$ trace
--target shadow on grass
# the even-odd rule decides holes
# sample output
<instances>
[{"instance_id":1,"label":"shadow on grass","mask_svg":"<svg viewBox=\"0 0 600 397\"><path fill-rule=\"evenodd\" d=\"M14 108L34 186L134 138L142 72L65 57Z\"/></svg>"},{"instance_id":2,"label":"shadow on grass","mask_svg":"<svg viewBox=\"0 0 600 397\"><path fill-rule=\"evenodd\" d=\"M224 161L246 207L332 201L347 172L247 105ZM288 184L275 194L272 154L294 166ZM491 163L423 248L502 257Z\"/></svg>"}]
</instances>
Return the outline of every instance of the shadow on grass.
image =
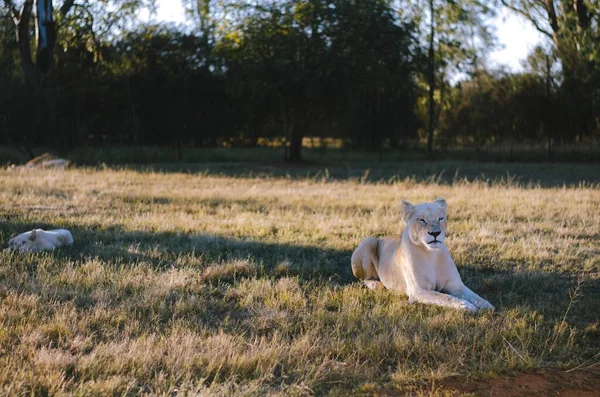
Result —
<instances>
[{"instance_id":1,"label":"shadow on grass","mask_svg":"<svg viewBox=\"0 0 600 397\"><path fill-rule=\"evenodd\" d=\"M168 232L126 231L120 225L107 227L96 225L86 228L66 226L73 234L75 241L73 246L56 250L53 254L57 259L68 260L78 263L90 258L97 258L105 262L121 266L134 266L143 262L158 271L171 269L179 257L190 257L192 265L202 271L206 266L228 262L249 260L255 263L263 276L276 276L279 269L284 268L283 274L297 276L304 280L321 279L343 286L354 281L350 266L351 251L265 242L248 239L234 239L212 235ZM3 238L4 248L9 238L19 233L36 228L49 230L60 226L40 223L17 223L8 221L0 224L0 234Z\"/></svg>"},{"instance_id":2,"label":"shadow on grass","mask_svg":"<svg viewBox=\"0 0 600 397\"><path fill-rule=\"evenodd\" d=\"M237 281L246 278L273 278L297 276L301 283L309 282L343 287L358 282L352 274L350 266L351 251L257 241L249 239L235 239L211 235L166 232L128 231L119 226L104 227L97 225L84 228L68 226L76 240L72 247L62 248L50 254L60 261L70 261L78 266L93 257L119 268L143 265L160 272L173 269L179 258L186 257L187 266L200 272L211 266L223 266L227 263L238 261L256 263L256 271L248 274L239 273ZM597 320L597 315L600 311L600 277L585 279L578 289L576 275L567 273L531 272L499 269L499 265L491 263L490 267L459 266L459 271L466 285L493 303L500 312L521 307L536 311L549 319L560 320L563 315L570 324L586 326ZM54 225L13 222L0 223L0 235L4 248L9 237L33 228L49 229L59 227ZM218 273L210 282L220 284L232 284L237 280L228 272ZM591 330L593 343L600 344L600 332Z\"/></svg>"},{"instance_id":3,"label":"shadow on grass","mask_svg":"<svg viewBox=\"0 0 600 397\"><path fill-rule=\"evenodd\" d=\"M408 179L418 183L423 182L450 184L467 181L481 181L491 185L496 184L513 185L525 187L531 186L552 187L588 185L600 183L600 164L596 163L587 164L555 163L488 163L449 161L416 161L412 162L379 163L347 163L313 164L307 163L292 165L284 163L212 163L196 164L188 163L115 166L114 169L127 169L143 172L186 173L200 173L208 175L248 178L262 177L321 180L325 181L354 179L366 182L389 182Z\"/></svg>"}]
</instances>

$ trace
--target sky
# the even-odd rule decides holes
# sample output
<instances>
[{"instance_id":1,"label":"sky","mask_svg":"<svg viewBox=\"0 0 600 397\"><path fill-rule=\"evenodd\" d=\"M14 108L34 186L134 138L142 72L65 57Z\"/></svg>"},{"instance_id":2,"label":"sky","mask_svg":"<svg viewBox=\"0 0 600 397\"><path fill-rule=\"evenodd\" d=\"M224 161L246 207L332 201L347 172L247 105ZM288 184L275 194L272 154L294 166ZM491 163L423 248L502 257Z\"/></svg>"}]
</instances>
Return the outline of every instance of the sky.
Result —
<instances>
[{"instance_id":1,"label":"sky","mask_svg":"<svg viewBox=\"0 0 600 397\"><path fill-rule=\"evenodd\" d=\"M537 44L543 40L543 35L533 28L532 24L523 17L517 15L508 9L504 8L492 22L496 27L496 34L501 47L490 54L490 60L492 64L501 65L505 65L508 69L516 72L523 70L522 63Z\"/></svg>"},{"instance_id":2,"label":"sky","mask_svg":"<svg viewBox=\"0 0 600 397\"><path fill-rule=\"evenodd\" d=\"M490 65L494 68L504 68L508 71L518 72L523 70L522 62L524 61L529 53L542 39L541 34L535 30L529 22L507 9L502 9L491 23L496 26L496 32L500 48L493 51L490 55ZM184 22L184 9L179 0L158 0L158 7L156 19L160 21L177 22Z\"/></svg>"}]
</instances>

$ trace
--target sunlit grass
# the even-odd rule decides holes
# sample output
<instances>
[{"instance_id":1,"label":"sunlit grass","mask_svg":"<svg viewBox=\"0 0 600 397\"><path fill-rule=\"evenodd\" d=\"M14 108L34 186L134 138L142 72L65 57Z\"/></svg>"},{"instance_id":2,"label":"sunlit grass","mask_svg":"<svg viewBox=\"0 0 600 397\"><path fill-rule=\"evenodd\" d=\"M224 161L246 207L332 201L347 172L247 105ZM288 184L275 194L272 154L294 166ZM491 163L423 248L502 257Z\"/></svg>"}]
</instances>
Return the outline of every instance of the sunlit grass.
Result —
<instances>
[{"instance_id":1,"label":"sunlit grass","mask_svg":"<svg viewBox=\"0 0 600 397\"><path fill-rule=\"evenodd\" d=\"M512 178L485 182L460 180L447 184L435 178L422 180L387 177L377 184L359 176L339 181L323 173L311 178L235 177L210 173L169 173L84 169L61 172L0 172L0 240L5 246L10 237L34 227L71 229L75 246L46 254L0 253L0 394L168 394L173 392L228 395L377 393L383 383L386 390L426 392L443 379L454 375L484 379L517 371L546 367L572 368L593 358L600 348L600 248L600 195L597 184L583 183L576 187L547 187ZM396 234L400 231L399 202L404 198L415 203L445 196L449 203L449 247L466 284L496 306L497 313L474 316L440 308L409 304L404 296L363 289L352 277L348 258L362 237Z\"/></svg>"}]
</instances>

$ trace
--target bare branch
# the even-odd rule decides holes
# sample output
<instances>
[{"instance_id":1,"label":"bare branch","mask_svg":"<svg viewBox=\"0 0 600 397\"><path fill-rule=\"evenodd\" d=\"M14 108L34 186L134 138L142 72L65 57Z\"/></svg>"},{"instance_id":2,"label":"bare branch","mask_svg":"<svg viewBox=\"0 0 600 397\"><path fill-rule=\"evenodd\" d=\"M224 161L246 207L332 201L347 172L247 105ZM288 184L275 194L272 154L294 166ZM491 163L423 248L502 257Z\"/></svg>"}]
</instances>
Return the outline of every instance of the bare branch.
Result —
<instances>
[{"instance_id":1,"label":"bare branch","mask_svg":"<svg viewBox=\"0 0 600 397\"><path fill-rule=\"evenodd\" d=\"M85 6L78 4L74 4L74 8L81 9L87 16L87 21L89 32L91 36L95 46L94 50L96 55L100 47L100 43L97 37L98 37L94 29L95 21L93 13Z\"/></svg>"},{"instance_id":2,"label":"bare branch","mask_svg":"<svg viewBox=\"0 0 600 397\"><path fill-rule=\"evenodd\" d=\"M549 22L552 28L554 33L558 33L559 31L559 27L556 13L553 0L546 0L546 9L548 16Z\"/></svg>"},{"instance_id":3,"label":"bare branch","mask_svg":"<svg viewBox=\"0 0 600 397\"><path fill-rule=\"evenodd\" d=\"M583 0L575 0L573 5L578 17L578 23L581 28L586 29L590 26L590 17L589 10L587 6Z\"/></svg>"},{"instance_id":4,"label":"bare branch","mask_svg":"<svg viewBox=\"0 0 600 397\"><path fill-rule=\"evenodd\" d=\"M25 17L28 21L32 13L32 12L34 0L26 0L23 5L20 11L18 17L20 23Z\"/></svg>"},{"instance_id":5,"label":"bare branch","mask_svg":"<svg viewBox=\"0 0 600 397\"><path fill-rule=\"evenodd\" d=\"M66 15L70 10L74 4L75 0L65 0L63 4L60 8L60 13L62 17L65 17Z\"/></svg>"},{"instance_id":6,"label":"bare branch","mask_svg":"<svg viewBox=\"0 0 600 397\"><path fill-rule=\"evenodd\" d=\"M17 40L19 47L19 51L20 57L25 79L28 82L32 82L35 78L35 66L31 57L30 34L30 20L32 15L33 3L34 0L25 0L23 5L17 18Z\"/></svg>"},{"instance_id":7,"label":"bare branch","mask_svg":"<svg viewBox=\"0 0 600 397\"><path fill-rule=\"evenodd\" d=\"M547 30L542 27L528 12L522 9L518 8L511 4L506 1L508 0L501 0L502 4L509 9L528 19L534 26L536 30L545 35L553 39L553 34Z\"/></svg>"},{"instance_id":8,"label":"bare branch","mask_svg":"<svg viewBox=\"0 0 600 397\"><path fill-rule=\"evenodd\" d=\"M9 10L15 24L18 24L19 20L19 14L18 10L16 6L13 2L12 0L4 0L4 2L6 6Z\"/></svg>"}]
</instances>

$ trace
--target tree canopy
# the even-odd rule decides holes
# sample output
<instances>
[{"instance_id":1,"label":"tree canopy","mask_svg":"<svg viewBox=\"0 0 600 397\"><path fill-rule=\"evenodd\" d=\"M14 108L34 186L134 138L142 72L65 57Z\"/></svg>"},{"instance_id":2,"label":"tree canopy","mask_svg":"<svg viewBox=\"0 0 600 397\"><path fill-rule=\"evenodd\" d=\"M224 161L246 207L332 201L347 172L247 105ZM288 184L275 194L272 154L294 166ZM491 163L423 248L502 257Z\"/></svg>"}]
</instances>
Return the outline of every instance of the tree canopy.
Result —
<instances>
[{"instance_id":1,"label":"tree canopy","mask_svg":"<svg viewBox=\"0 0 600 397\"><path fill-rule=\"evenodd\" d=\"M502 0L501 5L481 0L363 0L278 0L270 2L183 0L190 24L182 26L141 21L139 11L156 7L153 0L100 0L96 1L2 0L0 7L0 133L4 142L28 149L37 146L64 148L92 145L255 146L267 140L285 146L284 158L298 162L305 137L335 138L346 146L375 152L428 144L433 151L455 145L484 146L518 142L556 144L599 139L600 126L600 31L600 6L588 0ZM545 35L549 41L532 52L523 73L512 73L490 70L485 59L496 42L489 20L499 6L509 8Z\"/></svg>"}]
</instances>

